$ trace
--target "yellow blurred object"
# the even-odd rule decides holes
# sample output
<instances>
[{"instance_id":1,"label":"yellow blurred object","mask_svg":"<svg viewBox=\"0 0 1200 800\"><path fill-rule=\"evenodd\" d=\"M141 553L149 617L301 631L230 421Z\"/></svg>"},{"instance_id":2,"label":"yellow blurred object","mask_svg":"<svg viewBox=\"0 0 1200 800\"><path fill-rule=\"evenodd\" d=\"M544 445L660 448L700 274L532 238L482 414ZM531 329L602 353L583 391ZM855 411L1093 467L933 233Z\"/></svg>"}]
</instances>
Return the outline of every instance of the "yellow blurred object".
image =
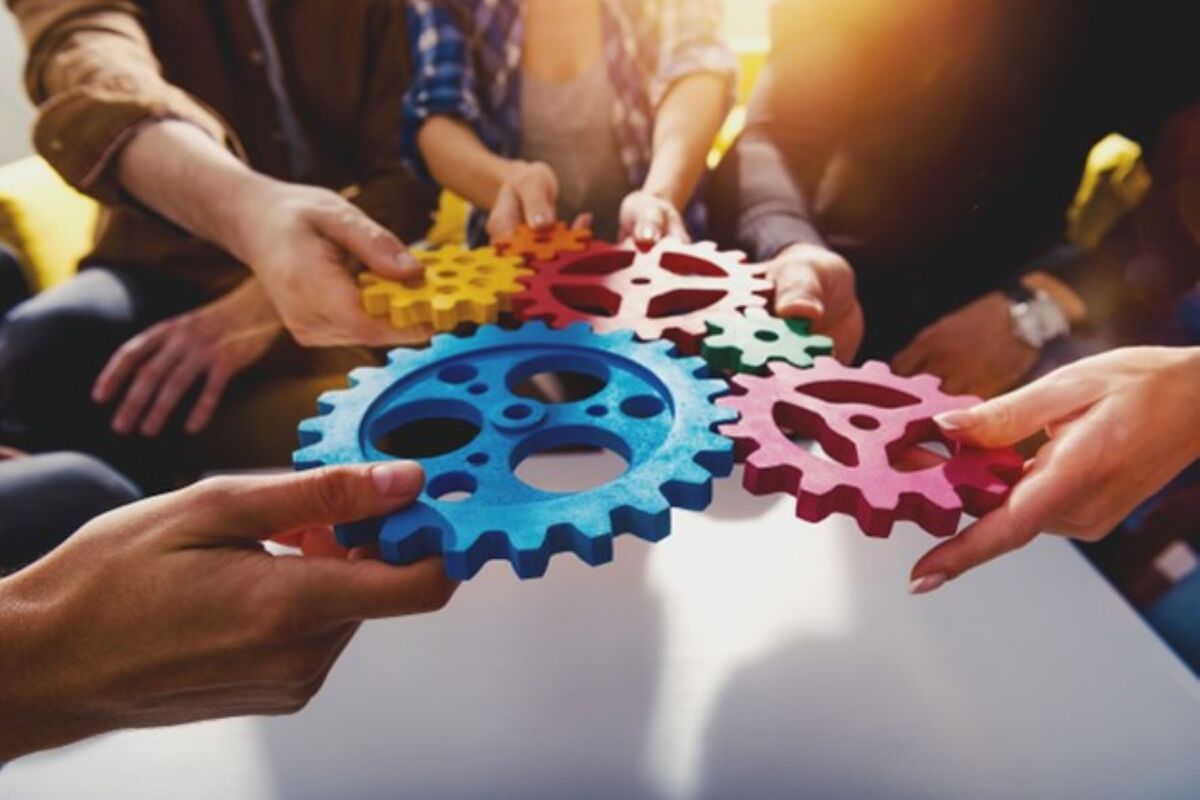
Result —
<instances>
[{"instance_id":1,"label":"yellow blurred object","mask_svg":"<svg viewBox=\"0 0 1200 800\"><path fill-rule=\"evenodd\" d=\"M426 243L432 248L465 243L467 224L470 212L470 205L464 200L451 192L442 191L439 201L439 207L434 218L434 223L426 238Z\"/></svg>"},{"instance_id":2,"label":"yellow blurred object","mask_svg":"<svg viewBox=\"0 0 1200 800\"><path fill-rule=\"evenodd\" d=\"M732 110L718 134L707 160L710 169L715 168L734 143L745 127L747 111L746 107L767 61L769 45L765 39L757 38L743 38L734 41L734 47L739 59L739 75L737 93L737 104Z\"/></svg>"},{"instance_id":3,"label":"yellow blurred object","mask_svg":"<svg viewBox=\"0 0 1200 800\"><path fill-rule=\"evenodd\" d=\"M1082 180L1067 215L1068 229L1067 236L1070 242L1085 249L1095 248L1121 219L1143 201L1152 186L1152 177L1142 161L1142 149L1139 144L1114 132L1105 137L1092 148L1086 161Z\"/></svg>"},{"instance_id":4,"label":"yellow blurred object","mask_svg":"<svg viewBox=\"0 0 1200 800\"><path fill-rule=\"evenodd\" d=\"M91 248L98 209L97 203L68 186L51 167L39 157L31 157L0 167L0 238L20 255L29 272L30 284L39 291L62 282L75 273L78 262Z\"/></svg>"}]
</instances>

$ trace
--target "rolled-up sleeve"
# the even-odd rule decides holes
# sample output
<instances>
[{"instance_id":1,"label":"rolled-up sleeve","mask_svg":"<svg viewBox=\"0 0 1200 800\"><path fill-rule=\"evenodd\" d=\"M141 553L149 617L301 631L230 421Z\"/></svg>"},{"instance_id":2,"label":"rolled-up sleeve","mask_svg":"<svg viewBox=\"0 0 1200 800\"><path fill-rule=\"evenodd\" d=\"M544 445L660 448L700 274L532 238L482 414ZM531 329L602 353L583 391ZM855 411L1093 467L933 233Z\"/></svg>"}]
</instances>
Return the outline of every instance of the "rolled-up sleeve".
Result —
<instances>
[{"instance_id":1,"label":"rolled-up sleeve","mask_svg":"<svg viewBox=\"0 0 1200 800\"><path fill-rule=\"evenodd\" d=\"M234 151L239 149L231 131L213 110L164 79L134 2L120 0L6 0L17 19L29 50L24 76L28 95L39 108L33 138L38 152L73 186L107 204L121 200L121 190L109 166L140 125L156 119L179 119L191 122Z\"/></svg>"},{"instance_id":2,"label":"rolled-up sleeve","mask_svg":"<svg viewBox=\"0 0 1200 800\"><path fill-rule=\"evenodd\" d=\"M459 18L441 3L424 0L413 0L407 4L407 25L413 62L413 78L404 96L400 146L403 159L408 168L422 179L432 184L433 180L418 146L418 135L425 122L434 116L450 116L460 119L477 130L481 127L482 119L477 90L477 82L466 33Z\"/></svg>"},{"instance_id":3,"label":"rolled-up sleeve","mask_svg":"<svg viewBox=\"0 0 1200 800\"><path fill-rule=\"evenodd\" d=\"M727 79L729 90L728 103L733 104L738 70L738 58L722 37L723 3L719 0L657 0L660 7L658 18L658 61L651 92L652 103L657 106L673 84L683 78L696 74L715 74Z\"/></svg>"}]
</instances>

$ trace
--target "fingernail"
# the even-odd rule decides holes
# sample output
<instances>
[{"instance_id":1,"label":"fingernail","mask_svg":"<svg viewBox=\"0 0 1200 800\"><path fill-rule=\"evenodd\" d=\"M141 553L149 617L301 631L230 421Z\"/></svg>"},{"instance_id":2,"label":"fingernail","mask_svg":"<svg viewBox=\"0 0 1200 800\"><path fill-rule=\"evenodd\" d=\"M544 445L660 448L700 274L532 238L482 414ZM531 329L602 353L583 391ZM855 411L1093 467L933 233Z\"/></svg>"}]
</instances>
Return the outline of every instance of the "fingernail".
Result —
<instances>
[{"instance_id":1,"label":"fingernail","mask_svg":"<svg viewBox=\"0 0 1200 800\"><path fill-rule=\"evenodd\" d=\"M934 422L944 431L950 432L960 430L968 426L970 420L970 416L969 412L963 411L951 411L934 416Z\"/></svg>"},{"instance_id":2,"label":"fingernail","mask_svg":"<svg viewBox=\"0 0 1200 800\"><path fill-rule=\"evenodd\" d=\"M922 595L930 593L936 590L945 584L948 579L945 573L940 572L912 580L909 586L909 591L910 595Z\"/></svg>"},{"instance_id":3,"label":"fingernail","mask_svg":"<svg viewBox=\"0 0 1200 800\"><path fill-rule=\"evenodd\" d=\"M543 214L536 214L531 217L531 223L534 228L541 228L547 226L549 222L548 218Z\"/></svg>"},{"instance_id":4,"label":"fingernail","mask_svg":"<svg viewBox=\"0 0 1200 800\"><path fill-rule=\"evenodd\" d=\"M374 465L370 470L372 479L380 495L392 497L410 496L414 494L416 487L420 484L422 471L419 465L413 462L399 461Z\"/></svg>"},{"instance_id":5,"label":"fingernail","mask_svg":"<svg viewBox=\"0 0 1200 800\"><path fill-rule=\"evenodd\" d=\"M637 227L635 231L635 238L644 242L653 241L657 239L659 235L658 229L648 224L644 224Z\"/></svg>"},{"instance_id":6,"label":"fingernail","mask_svg":"<svg viewBox=\"0 0 1200 800\"><path fill-rule=\"evenodd\" d=\"M400 267L406 269L417 269L421 267L421 262L408 251L402 250L396 254L395 260Z\"/></svg>"}]
</instances>

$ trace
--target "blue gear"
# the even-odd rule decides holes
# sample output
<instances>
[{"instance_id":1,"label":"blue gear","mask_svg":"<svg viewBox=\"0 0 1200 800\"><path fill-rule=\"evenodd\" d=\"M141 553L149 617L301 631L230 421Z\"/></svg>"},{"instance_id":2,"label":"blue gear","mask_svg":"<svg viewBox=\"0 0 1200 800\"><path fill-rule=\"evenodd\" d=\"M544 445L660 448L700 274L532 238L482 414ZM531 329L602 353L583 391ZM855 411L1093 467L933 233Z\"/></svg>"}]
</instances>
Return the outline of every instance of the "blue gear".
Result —
<instances>
[{"instance_id":1,"label":"blue gear","mask_svg":"<svg viewBox=\"0 0 1200 800\"><path fill-rule=\"evenodd\" d=\"M702 358L675 358L674 345L666 341L640 343L628 331L598 336L584 323L553 331L538 321L514 330L483 326L472 337L437 336L428 350L394 350L386 367L354 370L348 390L326 393L317 401L321 415L300 425L301 448L293 457L297 469L390 459L374 445L381 435L421 419L458 419L480 429L475 439L455 451L420 459L429 479L417 504L389 517L340 526L339 540L350 547L377 541L385 561L404 565L440 552L451 578L468 579L488 560L507 558L522 579L541 576L552 553L570 550L592 566L612 560L612 535L626 531L653 542L669 534L671 506L700 511L711 502L712 478L727 476L734 466L731 443L714 431L717 425L733 421L737 415L710 402L729 391L725 381L711 379ZM610 448L630 464L621 478L582 493L556 494L530 487L514 475L514 467L530 454L569 444ZM585 400L549 405L514 394L512 388L537 373L569 370L589 374L605 382L602 390ZM457 502L438 499L463 492L471 496Z\"/></svg>"}]
</instances>

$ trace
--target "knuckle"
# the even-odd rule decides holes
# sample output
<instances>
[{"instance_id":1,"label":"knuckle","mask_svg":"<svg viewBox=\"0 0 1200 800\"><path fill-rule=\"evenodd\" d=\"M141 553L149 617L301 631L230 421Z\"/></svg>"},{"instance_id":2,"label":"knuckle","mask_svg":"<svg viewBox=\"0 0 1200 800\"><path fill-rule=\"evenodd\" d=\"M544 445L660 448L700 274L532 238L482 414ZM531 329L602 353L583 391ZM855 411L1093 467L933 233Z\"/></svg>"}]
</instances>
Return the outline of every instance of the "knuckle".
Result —
<instances>
[{"instance_id":1,"label":"knuckle","mask_svg":"<svg viewBox=\"0 0 1200 800\"><path fill-rule=\"evenodd\" d=\"M351 508L354 495L353 477L348 473L336 470L314 473L313 484L313 495L322 510L328 511L331 515L336 516Z\"/></svg>"}]
</instances>

